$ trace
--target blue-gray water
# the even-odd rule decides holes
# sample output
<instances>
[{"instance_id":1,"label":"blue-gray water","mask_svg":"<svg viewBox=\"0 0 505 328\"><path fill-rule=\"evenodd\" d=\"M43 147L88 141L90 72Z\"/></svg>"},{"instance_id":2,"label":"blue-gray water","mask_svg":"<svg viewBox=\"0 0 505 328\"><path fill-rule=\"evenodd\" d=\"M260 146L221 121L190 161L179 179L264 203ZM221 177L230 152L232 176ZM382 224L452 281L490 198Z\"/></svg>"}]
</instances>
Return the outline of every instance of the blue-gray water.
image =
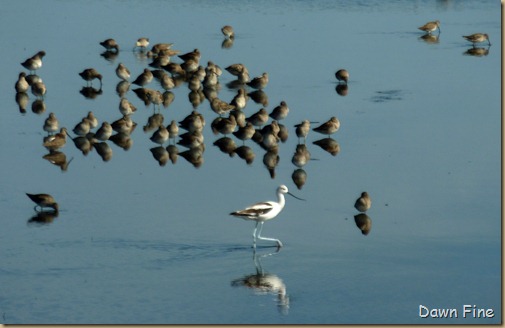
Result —
<instances>
[{"instance_id":1,"label":"blue-gray water","mask_svg":"<svg viewBox=\"0 0 505 328\"><path fill-rule=\"evenodd\" d=\"M481 324L501 322L501 203L500 4L496 1L445 1L52 1L3 1L0 16L1 53L0 188L0 322L10 324L49 323L140 323L280 323L284 324L399 323L462 323ZM108 140L113 156L105 162L94 149L85 157L70 139L62 150L69 164L65 171L41 158L49 152L42 146L44 120L52 111L70 131L91 109L101 122L119 119L116 67L120 61L130 68L132 80L151 62L131 51L137 38L147 36L154 43L171 42L183 53L199 48L204 66L210 60L223 68L234 63L245 63L252 77L269 72L268 113L284 99L291 110L282 122L289 130L289 139L279 147L280 160L273 179L263 163L264 150L251 140L245 142L256 154L251 166L237 155L229 157L212 144L219 138L209 129L215 115L206 99L196 109L206 117L204 162L198 169L180 156L175 164L159 165L149 150L156 146L142 128L153 113L131 90L125 96L139 108L132 118L138 125L131 137L133 143L127 152ZM306 202L287 197L287 206L277 218L265 224L263 235L278 238L285 244L278 253L274 248L259 248L255 258L251 249L253 224L227 215L256 201L275 199L275 188L282 183ZM293 125L305 120L324 122L335 115L342 123L334 137L341 149L335 157L312 143L324 136L311 131L306 142L313 160L303 167L308 177L300 191L291 180L296 167L290 162L298 142ZM13 86L22 67L19 63L41 50L46 50L43 67L37 72L47 86L44 114L32 113L33 94L24 114L19 111ZM60 204L60 214L49 224L33 223L33 205L24 193L51 193ZM188 100L189 89L185 83L172 91L176 100L161 111L166 121L181 120L194 109ZM89 66L103 73L103 94L89 100L78 92L87 84L76 74ZM354 201L363 190L370 193L373 205L367 213L373 226L365 237L355 223ZM481 45L484 56L467 55L472 46L460 36L477 32L488 33L493 46ZM436 18L442 22L438 42L426 42L417 27ZM431 309L457 309L459 318L420 318L419 305ZM107 61L98 42L114 37L122 48L115 60ZM337 94L334 72L345 67L350 73L347 96ZM476 319L463 317L463 305L494 310L494 317ZM237 92L225 87L234 77L225 71L220 78L220 98L229 102ZM237 35L231 48L222 48L222 25L233 25ZM260 278L272 288L246 287L242 281L257 282ZM263 107L250 100L244 110L248 116ZM149 87L162 90L155 81Z\"/></svg>"}]
</instances>

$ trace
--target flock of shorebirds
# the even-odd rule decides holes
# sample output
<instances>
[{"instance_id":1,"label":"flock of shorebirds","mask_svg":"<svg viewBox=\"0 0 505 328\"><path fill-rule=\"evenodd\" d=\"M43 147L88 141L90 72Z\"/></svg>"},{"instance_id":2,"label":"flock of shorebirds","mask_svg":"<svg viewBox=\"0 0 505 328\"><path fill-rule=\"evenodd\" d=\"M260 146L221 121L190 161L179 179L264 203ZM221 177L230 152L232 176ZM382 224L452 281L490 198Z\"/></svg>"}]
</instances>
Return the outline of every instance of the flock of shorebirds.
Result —
<instances>
[{"instance_id":1,"label":"flock of shorebirds","mask_svg":"<svg viewBox=\"0 0 505 328\"><path fill-rule=\"evenodd\" d=\"M115 89L120 98L118 109L123 117L112 123L102 122L101 126L91 110L71 131L77 136L72 139L85 156L94 147L104 160L110 159L111 152L105 141L110 140L126 150L131 146L130 136L137 124L130 118L137 110L136 106L125 97L131 85L139 86L132 92L148 106L153 105L154 113L144 128L145 132L153 130L150 140L159 146L150 150L161 166L170 159L174 163L179 154L197 167L201 166L204 147L202 130L206 124L204 116L195 109L206 99L211 109L218 115L211 124L212 133L225 135L213 143L223 152L231 156L237 154L251 164L254 154L244 143L252 139L266 151L263 161L273 179L278 161L279 142L285 142L288 135L287 128L279 122L286 118L289 112L288 104L284 100L269 113L263 108L247 117L243 111L250 99L264 107L268 105L268 98L264 91L269 82L269 74L265 73L251 79L247 67L241 63L232 64L224 69L237 79L227 84L228 88L237 90L235 97L229 102L220 99L218 95L220 88L219 78L224 71L210 60L205 68L200 64L201 52L197 49L181 55L179 50L172 49L173 43L157 43L147 50L150 43L148 38L139 38L132 50L139 51L152 61L149 65L152 69L147 68L130 83L132 76L129 69L121 62L114 71L120 80ZM293 180L299 189L305 184L306 174L302 168L311 158L305 143L310 130L326 135L326 138L313 142L334 156L339 152L339 144L330 136L340 129L340 121L334 116L327 121L312 129L310 120L305 120L294 126L298 143L291 162L299 168L293 173ZM21 72L15 85L17 101L21 110L26 106L29 90L36 98L31 110L41 114L46 110L43 101L46 91L45 83L35 72L42 67L42 62L45 52L40 51L20 64L31 73ZM278 201L261 202L229 214L256 222L252 242L256 246L256 239L275 241L279 247L283 244L277 239L261 237L261 230L264 222L278 216L285 204L284 194L290 194L286 186L282 184L277 190ZM189 98L195 110L179 123L173 120L168 125L163 125L164 117L160 112L161 106L168 107L175 97L171 90L185 83L190 90ZM58 150L65 145L69 132L66 127L60 127L55 114L50 112L42 127L47 133L42 145L50 151L49 157L59 155ZM85 97L93 98L101 94L103 75L93 68L88 68L79 73L87 85L80 91ZM34 210L43 212L44 208L52 208L56 213L60 207L50 194L26 194L36 205ZM120 47L113 38L99 43L106 49L105 58L117 56ZM363 192L354 205L359 212L364 213L371 207L371 200L368 192ZM342 91L346 90L349 77L348 70L341 69L334 74ZM432 21L418 28L428 35L440 29L440 21ZM463 37L474 44L486 41L491 45L487 34L477 33ZM235 36L232 26L224 26L221 30L228 46ZM163 91L147 87L153 80L157 80ZM232 135L243 142L244 146L238 147L228 135ZM179 138L178 144L189 149L180 153L175 145L175 138ZM95 79L101 84L98 90L92 84ZM171 60L176 55L183 63L176 63ZM180 128L187 131L181 135Z\"/></svg>"}]
</instances>

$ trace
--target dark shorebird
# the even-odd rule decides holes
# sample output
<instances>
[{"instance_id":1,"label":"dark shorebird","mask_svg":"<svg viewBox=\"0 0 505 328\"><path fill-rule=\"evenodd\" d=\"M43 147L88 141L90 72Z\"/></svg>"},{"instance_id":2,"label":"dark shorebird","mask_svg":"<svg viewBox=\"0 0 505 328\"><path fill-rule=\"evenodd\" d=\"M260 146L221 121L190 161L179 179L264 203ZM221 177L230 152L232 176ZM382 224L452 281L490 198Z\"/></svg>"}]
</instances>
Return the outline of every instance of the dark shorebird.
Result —
<instances>
[{"instance_id":1,"label":"dark shorebird","mask_svg":"<svg viewBox=\"0 0 505 328\"><path fill-rule=\"evenodd\" d=\"M248 83L246 84L255 89L260 89L258 90L264 89L267 85L269 81L268 73L263 73L261 76L253 78L250 82L246 82Z\"/></svg>"},{"instance_id":2,"label":"dark shorebird","mask_svg":"<svg viewBox=\"0 0 505 328\"><path fill-rule=\"evenodd\" d=\"M285 101L281 101L280 105L279 105L274 108L269 116L275 120L281 120L287 117L288 113L289 113L289 109Z\"/></svg>"},{"instance_id":3,"label":"dark shorebird","mask_svg":"<svg viewBox=\"0 0 505 328\"><path fill-rule=\"evenodd\" d=\"M145 68L144 70L132 83L143 87L144 86L150 83L153 79L153 74L149 69Z\"/></svg>"},{"instance_id":4,"label":"dark shorebird","mask_svg":"<svg viewBox=\"0 0 505 328\"><path fill-rule=\"evenodd\" d=\"M38 206L42 212L43 208L45 208L49 207L54 209L55 211L59 211L59 207L52 196L48 194L32 194L26 193L26 194L31 200L37 204L34 208L36 212Z\"/></svg>"},{"instance_id":5,"label":"dark shorebird","mask_svg":"<svg viewBox=\"0 0 505 328\"><path fill-rule=\"evenodd\" d=\"M119 46L115 40L110 38L111 39L107 39L99 43L108 51L112 51L113 50L116 52L120 51L119 50Z\"/></svg>"},{"instance_id":6,"label":"dark shorebird","mask_svg":"<svg viewBox=\"0 0 505 328\"><path fill-rule=\"evenodd\" d=\"M88 68L79 73L79 74L83 79L89 83L92 83L92 80L97 79L100 81L100 90L102 86L102 76L96 69L92 68Z\"/></svg>"}]
</instances>

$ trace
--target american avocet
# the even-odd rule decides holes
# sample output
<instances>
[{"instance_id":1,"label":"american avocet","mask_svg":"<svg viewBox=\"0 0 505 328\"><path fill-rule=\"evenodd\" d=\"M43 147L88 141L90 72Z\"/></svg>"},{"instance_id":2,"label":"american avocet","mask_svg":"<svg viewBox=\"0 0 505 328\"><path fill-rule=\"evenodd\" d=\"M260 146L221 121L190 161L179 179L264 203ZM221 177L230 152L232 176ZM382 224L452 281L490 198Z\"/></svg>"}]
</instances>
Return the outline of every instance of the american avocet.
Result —
<instances>
[{"instance_id":1,"label":"american avocet","mask_svg":"<svg viewBox=\"0 0 505 328\"><path fill-rule=\"evenodd\" d=\"M471 35L465 36L462 37L471 42L475 45L475 43L479 43L483 42L487 40L488 41L488 45L491 45L490 42L488 34L478 33L476 33Z\"/></svg>"},{"instance_id":2,"label":"american avocet","mask_svg":"<svg viewBox=\"0 0 505 328\"><path fill-rule=\"evenodd\" d=\"M37 207L40 207L41 212L42 211L44 207L48 207L53 208L57 212L59 208L57 204L52 196L48 194L32 194L26 193L26 194L31 200L37 204L34 208L36 212L37 211Z\"/></svg>"},{"instance_id":3,"label":"american avocet","mask_svg":"<svg viewBox=\"0 0 505 328\"><path fill-rule=\"evenodd\" d=\"M335 74L336 77L339 82L343 81L346 85L347 83L349 78L349 74L347 70L343 69L339 69Z\"/></svg>"},{"instance_id":4,"label":"american avocet","mask_svg":"<svg viewBox=\"0 0 505 328\"><path fill-rule=\"evenodd\" d=\"M420 27L417 28L429 34L431 34L431 32L433 32L438 29L439 33L441 32L440 27L440 21L436 20L437 21L432 21L427 23Z\"/></svg>"},{"instance_id":5,"label":"american avocet","mask_svg":"<svg viewBox=\"0 0 505 328\"><path fill-rule=\"evenodd\" d=\"M368 193L366 192L362 192L360 197L356 200L355 205L354 205L357 210L361 212L366 212L371 206L371 199Z\"/></svg>"},{"instance_id":6,"label":"american avocet","mask_svg":"<svg viewBox=\"0 0 505 328\"><path fill-rule=\"evenodd\" d=\"M278 202L270 201L260 202L245 208L245 209L232 212L229 214L231 215L242 218L242 219L256 221L255 228L253 232L253 247L256 248L256 239L272 241L275 241L279 248L283 246L282 242L278 239L263 237L261 237L261 233L264 222L274 218L281 212L285 205L285 199L284 194L288 194L299 200L304 200L290 193L285 185L280 185L277 189ZM258 225L260 226L258 231Z\"/></svg>"}]
</instances>

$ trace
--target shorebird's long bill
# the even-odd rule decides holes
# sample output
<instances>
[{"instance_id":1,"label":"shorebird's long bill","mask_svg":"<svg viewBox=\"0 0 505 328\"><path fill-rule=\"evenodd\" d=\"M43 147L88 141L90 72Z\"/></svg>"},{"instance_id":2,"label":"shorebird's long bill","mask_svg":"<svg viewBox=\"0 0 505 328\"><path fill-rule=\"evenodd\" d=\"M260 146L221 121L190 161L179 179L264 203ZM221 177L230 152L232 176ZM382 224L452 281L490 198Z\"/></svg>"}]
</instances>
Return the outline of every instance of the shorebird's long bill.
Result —
<instances>
[{"instance_id":1,"label":"shorebird's long bill","mask_svg":"<svg viewBox=\"0 0 505 328\"><path fill-rule=\"evenodd\" d=\"M307 200L298 197L289 192L288 193L288 194L295 198L299 200L305 201Z\"/></svg>"}]
</instances>

